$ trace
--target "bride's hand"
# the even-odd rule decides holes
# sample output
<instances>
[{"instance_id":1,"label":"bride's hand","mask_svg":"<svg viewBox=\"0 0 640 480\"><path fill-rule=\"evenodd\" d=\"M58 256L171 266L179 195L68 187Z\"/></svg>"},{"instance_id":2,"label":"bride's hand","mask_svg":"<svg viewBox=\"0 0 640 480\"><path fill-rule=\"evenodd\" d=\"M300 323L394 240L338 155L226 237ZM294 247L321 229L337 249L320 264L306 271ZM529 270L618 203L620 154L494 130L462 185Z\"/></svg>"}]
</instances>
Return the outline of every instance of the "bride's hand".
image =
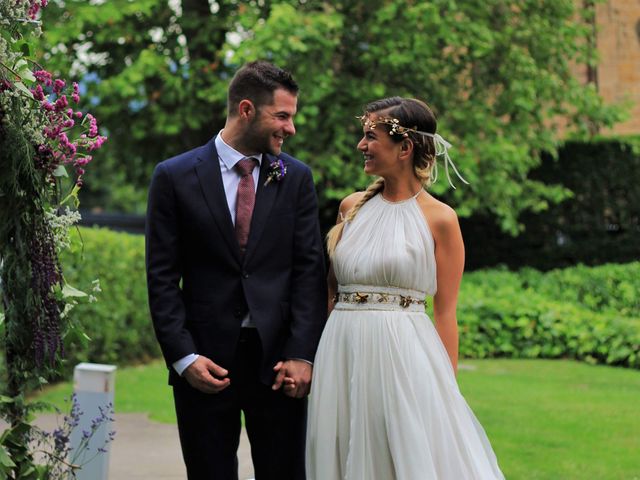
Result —
<instances>
[{"instance_id":1,"label":"bride's hand","mask_svg":"<svg viewBox=\"0 0 640 480\"><path fill-rule=\"evenodd\" d=\"M302 398L309 394L311 383L312 369L312 365L306 361L291 359L292 360L281 361L277 363L274 369L277 373L272 389L275 390L282 388L285 395L294 398Z\"/></svg>"}]
</instances>

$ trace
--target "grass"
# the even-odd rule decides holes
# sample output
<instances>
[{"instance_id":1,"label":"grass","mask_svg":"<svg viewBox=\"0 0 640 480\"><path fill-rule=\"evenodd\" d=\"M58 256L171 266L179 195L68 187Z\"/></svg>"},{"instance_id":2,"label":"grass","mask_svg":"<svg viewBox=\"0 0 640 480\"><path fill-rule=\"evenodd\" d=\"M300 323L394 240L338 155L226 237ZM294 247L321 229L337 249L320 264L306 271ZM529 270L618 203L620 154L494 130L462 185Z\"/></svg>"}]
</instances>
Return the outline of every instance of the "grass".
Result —
<instances>
[{"instance_id":1,"label":"grass","mask_svg":"<svg viewBox=\"0 0 640 480\"><path fill-rule=\"evenodd\" d=\"M145 365L121 368L116 371L115 392L115 409L117 413L148 413L150 419L164 423L176 423L171 386L167 385L168 376L165 364L161 361L156 361ZM37 399L52 403L62 409L68 408L68 400L73 390L72 382L65 382L44 388L43 392L37 395Z\"/></svg>"},{"instance_id":2,"label":"grass","mask_svg":"<svg viewBox=\"0 0 640 480\"><path fill-rule=\"evenodd\" d=\"M461 390L486 430L507 480L640 480L640 371L556 360L464 360L459 375ZM157 362L148 365L119 369L116 376L116 412L148 412L151 419L163 422L175 422L170 388L166 385L166 371L163 363ZM72 387L68 382L48 388L38 398L62 406Z\"/></svg>"},{"instance_id":3,"label":"grass","mask_svg":"<svg viewBox=\"0 0 640 480\"><path fill-rule=\"evenodd\" d=\"M462 362L474 370L462 370L459 375L459 382L463 393L485 428L507 479L548 480L580 479L625 480L640 480L640 371L556 360L489 360Z\"/></svg>"}]
</instances>

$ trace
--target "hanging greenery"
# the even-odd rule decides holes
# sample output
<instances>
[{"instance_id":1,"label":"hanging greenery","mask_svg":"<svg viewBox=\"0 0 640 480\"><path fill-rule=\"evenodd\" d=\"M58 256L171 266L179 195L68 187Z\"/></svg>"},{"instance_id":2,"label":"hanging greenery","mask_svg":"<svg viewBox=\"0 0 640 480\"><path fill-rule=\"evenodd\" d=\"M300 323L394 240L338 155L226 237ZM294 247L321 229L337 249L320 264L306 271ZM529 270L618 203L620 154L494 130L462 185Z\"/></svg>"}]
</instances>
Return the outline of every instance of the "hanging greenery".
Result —
<instances>
[{"instance_id":1,"label":"hanging greenery","mask_svg":"<svg viewBox=\"0 0 640 480\"><path fill-rule=\"evenodd\" d=\"M78 192L82 184L86 166L92 159L91 152L100 147L106 138L99 135L96 118L75 109L80 100L80 86L54 77L32 59L32 41L40 32L39 11L46 6L48 0L0 0L0 280L2 344L5 353L4 390L0 403L0 414L10 422L12 428L0 437L0 478L38 478L28 449L31 427L27 420L29 408L24 399L25 392L55 376L63 356L63 336L68 328L67 313L84 293L66 284L58 255L68 245L68 231L78 220Z\"/></svg>"}]
</instances>

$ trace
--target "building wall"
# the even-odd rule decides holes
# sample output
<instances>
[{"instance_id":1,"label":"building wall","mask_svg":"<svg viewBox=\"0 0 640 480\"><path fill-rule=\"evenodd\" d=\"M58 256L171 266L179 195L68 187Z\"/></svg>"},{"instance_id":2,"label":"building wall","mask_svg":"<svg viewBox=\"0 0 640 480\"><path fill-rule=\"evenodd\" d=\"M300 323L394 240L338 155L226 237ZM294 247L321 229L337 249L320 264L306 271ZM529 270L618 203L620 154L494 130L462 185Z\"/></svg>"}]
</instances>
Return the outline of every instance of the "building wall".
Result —
<instances>
[{"instance_id":1,"label":"building wall","mask_svg":"<svg viewBox=\"0 0 640 480\"><path fill-rule=\"evenodd\" d=\"M599 63L597 67L597 77L598 89L601 95L607 103L628 100L632 102L629 121L616 125L611 131L601 133L626 134L640 134L640 0L610 0L596 6L597 37L596 42L599 55ZM586 81L587 77L586 69L582 68L579 73Z\"/></svg>"}]
</instances>

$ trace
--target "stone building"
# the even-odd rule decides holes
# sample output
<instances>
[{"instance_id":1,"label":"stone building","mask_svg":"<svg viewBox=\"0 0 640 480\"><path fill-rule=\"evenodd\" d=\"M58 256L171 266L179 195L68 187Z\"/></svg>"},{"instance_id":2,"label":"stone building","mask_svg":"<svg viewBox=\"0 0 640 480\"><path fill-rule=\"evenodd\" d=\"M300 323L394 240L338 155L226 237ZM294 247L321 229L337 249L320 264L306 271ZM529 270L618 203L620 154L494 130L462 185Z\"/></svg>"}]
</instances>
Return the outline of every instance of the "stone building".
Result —
<instances>
[{"instance_id":1,"label":"stone building","mask_svg":"<svg viewBox=\"0 0 640 480\"><path fill-rule=\"evenodd\" d=\"M632 103L629 120L616 125L612 130L601 133L619 135L640 134L640 0L610 0L596 5L595 28L595 44L599 57L599 62L597 66L592 68L583 67L577 68L576 74L587 82L595 83L600 94L607 103L617 102L627 100Z\"/></svg>"}]
</instances>

